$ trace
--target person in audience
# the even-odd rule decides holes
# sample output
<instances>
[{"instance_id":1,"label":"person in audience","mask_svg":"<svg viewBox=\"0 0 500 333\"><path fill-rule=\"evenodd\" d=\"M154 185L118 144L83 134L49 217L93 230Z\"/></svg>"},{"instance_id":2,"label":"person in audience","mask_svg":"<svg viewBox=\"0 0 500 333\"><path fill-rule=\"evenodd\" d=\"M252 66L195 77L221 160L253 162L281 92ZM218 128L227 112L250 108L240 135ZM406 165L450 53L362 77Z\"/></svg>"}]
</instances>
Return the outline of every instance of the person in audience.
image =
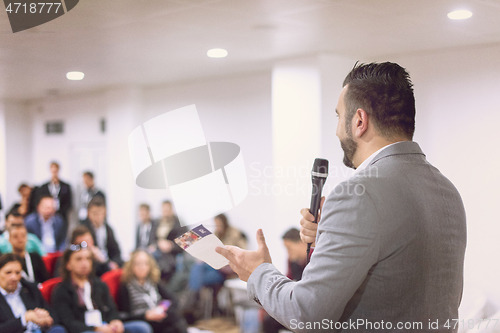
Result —
<instances>
[{"instance_id":1,"label":"person in audience","mask_svg":"<svg viewBox=\"0 0 500 333\"><path fill-rule=\"evenodd\" d=\"M0 253L10 253L13 251L11 243L9 241L9 229L12 224L24 224L24 220L22 216L21 216L13 206L7 213L5 219L5 229L0 236ZM38 237L34 234L28 233L27 238L26 251L30 253L35 252L42 256L46 254L42 243Z\"/></svg>"},{"instance_id":2,"label":"person in audience","mask_svg":"<svg viewBox=\"0 0 500 333\"><path fill-rule=\"evenodd\" d=\"M37 332L41 329L44 333L67 333L64 327L57 325L57 317L51 308L47 304L36 285L27 281L22 278L22 268L21 257L11 253L0 256L0 332L11 333Z\"/></svg>"},{"instance_id":3,"label":"person in audience","mask_svg":"<svg viewBox=\"0 0 500 333\"><path fill-rule=\"evenodd\" d=\"M302 242L300 236L300 231L295 228L291 228L282 237L284 245L288 254L288 270L287 277L294 281L298 281L302 278L302 273L307 263L307 243ZM263 333L277 333L281 330L286 330L286 328L272 317L265 313L263 320Z\"/></svg>"},{"instance_id":4,"label":"person in audience","mask_svg":"<svg viewBox=\"0 0 500 333\"><path fill-rule=\"evenodd\" d=\"M87 248L93 253L93 266L95 270L95 275L99 277L105 273L111 270L109 257L108 260L100 249L95 245L94 240L90 231L87 227L81 225L76 227L73 231L71 235L70 242L72 244L80 244L84 242L87 244ZM55 275L59 276L61 260L60 257L56 263Z\"/></svg>"},{"instance_id":5,"label":"person in audience","mask_svg":"<svg viewBox=\"0 0 500 333\"><path fill-rule=\"evenodd\" d=\"M96 196L90 200L88 207L88 218L80 223L89 229L92 235L94 242L101 251L109 265L110 269L114 269L122 266L123 262L121 258L121 252L113 231L106 221L106 207L104 199L100 196Z\"/></svg>"},{"instance_id":6,"label":"person in audience","mask_svg":"<svg viewBox=\"0 0 500 333\"><path fill-rule=\"evenodd\" d=\"M69 214L72 207L72 197L71 186L67 183L59 179L59 173L60 167L57 162L54 161L50 163L51 181L44 184L40 187L39 192L39 196L51 195L54 199L54 206L57 213L63 218L64 225L64 233L66 236L68 229Z\"/></svg>"},{"instance_id":7,"label":"person in audience","mask_svg":"<svg viewBox=\"0 0 500 333\"><path fill-rule=\"evenodd\" d=\"M50 277L43 260L41 256L36 252L30 253L26 251L27 237L28 233L24 223L19 224L11 224L9 231L10 236L9 240L12 246L13 251L12 252L20 257L23 271L21 273L26 280L33 283L41 283L49 279Z\"/></svg>"},{"instance_id":8,"label":"person in audience","mask_svg":"<svg viewBox=\"0 0 500 333\"><path fill-rule=\"evenodd\" d=\"M150 253L154 251L154 244L156 244L156 235L157 223L151 219L150 210L150 206L144 203L139 206L139 212L140 222L137 228L136 235L136 249L149 249Z\"/></svg>"},{"instance_id":9,"label":"person in audience","mask_svg":"<svg viewBox=\"0 0 500 333\"><path fill-rule=\"evenodd\" d=\"M119 314L113 299L106 284L93 275L93 255L86 242L80 244L72 244L63 254L60 268L63 281L57 286L52 294L51 300L55 310L61 320L62 325L66 327L70 333L92 332L115 333L153 333L150 325L142 321L131 321L124 323L119 319Z\"/></svg>"},{"instance_id":10,"label":"person in audience","mask_svg":"<svg viewBox=\"0 0 500 333\"><path fill-rule=\"evenodd\" d=\"M40 200L37 206L37 212L32 213L25 218L25 224L28 231L29 232L35 235L41 240L45 252L51 253L64 250L65 246L66 233L65 232L64 222L61 216L55 213L54 200L52 196L48 195L43 195Z\"/></svg>"},{"instance_id":11,"label":"person in audience","mask_svg":"<svg viewBox=\"0 0 500 333\"><path fill-rule=\"evenodd\" d=\"M221 240L224 245L228 245L237 246L245 250L247 246L247 239L244 233L237 229L229 225L228 218L223 214L218 214L214 219L216 227L214 234Z\"/></svg>"},{"instance_id":12,"label":"person in audience","mask_svg":"<svg viewBox=\"0 0 500 333\"><path fill-rule=\"evenodd\" d=\"M35 211L34 203L31 199L32 189L31 187L24 183L22 183L18 188L18 192L19 192L21 196L21 200L19 203L15 203L11 209L15 209L20 215L24 217Z\"/></svg>"},{"instance_id":13,"label":"person in audience","mask_svg":"<svg viewBox=\"0 0 500 333\"><path fill-rule=\"evenodd\" d=\"M101 196L105 202L105 197L104 193L95 186L94 177L93 173L89 171L83 172L83 179L84 187L80 194L80 198L78 216L80 221L86 220L87 216L87 212L88 204L93 197L97 196Z\"/></svg>"},{"instance_id":14,"label":"person in audience","mask_svg":"<svg viewBox=\"0 0 500 333\"><path fill-rule=\"evenodd\" d=\"M149 249L158 263L161 271L162 280L168 282L175 273L176 263L176 255L183 252L181 248L174 242L174 239L183 234L187 229L181 227L178 217L174 213L171 201L166 200L162 204L162 216L159 220L156 230L156 244L150 245Z\"/></svg>"},{"instance_id":15,"label":"person in audience","mask_svg":"<svg viewBox=\"0 0 500 333\"><path fill-rule=\"evenodd\" d=\"M174 296L159 284L160 278L160 273L159 268L153 257L144 250L140 249L133 252L129 261L124 265L122 277L122 282L119 288L118 297L118 309L126 313L128 319L138 319L147 321L153 327L154 333L185 333L188 325L178 311L177 302Z\"/></svg>"}]
</instances>

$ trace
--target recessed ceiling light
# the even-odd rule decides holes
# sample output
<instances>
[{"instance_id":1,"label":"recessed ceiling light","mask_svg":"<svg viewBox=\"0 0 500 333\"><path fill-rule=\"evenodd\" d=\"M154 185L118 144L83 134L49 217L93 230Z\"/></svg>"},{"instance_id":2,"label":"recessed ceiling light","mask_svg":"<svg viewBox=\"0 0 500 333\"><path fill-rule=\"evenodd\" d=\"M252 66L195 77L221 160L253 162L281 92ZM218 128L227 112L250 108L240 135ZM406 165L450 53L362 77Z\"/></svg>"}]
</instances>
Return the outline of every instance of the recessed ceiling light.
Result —
<instances>
[{"instance_id":1,"label":"recessed ceiling light","mask_svg":"<svg viewBox=\"0 0 500 333\"><path fill-rule=\"evenodd\" d=\"M84 78L84 74L83 72L73 71L72 72L68 72L66 75L67 79L72 80L82 80Z\"/></svg>"},{"instance_id":2,"label":"recessed ceiling light","mask_svg":"<svg viewBox=\"0 0 500 333\"><path fill-rule=\"evenodd\" d=\"M473 15L472 12L471 12L467 10L457 10L451 12L447 15L449 19L458 20L470 18Z\"/></svg>"},{"instance_id":3,"label":"recessed ceiling light","mask_svg":"<svg viewBox=\"0 0 500 333\"><path fill-rule=\"evenodd\" d=\"M207 56L213 58L223 58L227 56L228 54L227 50L218 48L213 48L215 49L209 49L211 50L207 51Z\"/></svg>"}]
</instances>

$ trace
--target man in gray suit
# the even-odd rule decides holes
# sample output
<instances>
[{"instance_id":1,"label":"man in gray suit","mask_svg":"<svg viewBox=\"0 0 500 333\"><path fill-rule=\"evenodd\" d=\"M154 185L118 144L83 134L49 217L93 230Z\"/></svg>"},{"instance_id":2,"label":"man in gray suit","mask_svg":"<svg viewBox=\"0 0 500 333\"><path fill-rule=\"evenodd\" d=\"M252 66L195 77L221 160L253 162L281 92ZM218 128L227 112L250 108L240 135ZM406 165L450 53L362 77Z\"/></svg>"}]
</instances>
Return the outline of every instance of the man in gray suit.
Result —
<instances>
[{"instance_id":1,"label":"man in gray suit","mask_svg":"<svg viewBox=\"0 0 500 333\"><path fill-rule=\"evenodd\" d=\"M307 208L302 210L301 237L304 242L314 242L315 248L299 282L292 282L273 266L262 231L257 232L258 251L245 251L235 247L217 248L217 252L230 259L230 265L243 281L248 281L248 294L272 316L295 332L457 332L459 325L457 319L463 284L463 263L466 244L466 225L465 212L460 195L452 183L427 161L418 144L412 141L414 129L415 105L412 84L405 69L394 63L356 65L345 80L336 111L339 118L337 134L344 152L344 164L357 170L351 178L339 184L330 194L324 204L321 221L317 226Z\"/></svg>"}]
</instances>

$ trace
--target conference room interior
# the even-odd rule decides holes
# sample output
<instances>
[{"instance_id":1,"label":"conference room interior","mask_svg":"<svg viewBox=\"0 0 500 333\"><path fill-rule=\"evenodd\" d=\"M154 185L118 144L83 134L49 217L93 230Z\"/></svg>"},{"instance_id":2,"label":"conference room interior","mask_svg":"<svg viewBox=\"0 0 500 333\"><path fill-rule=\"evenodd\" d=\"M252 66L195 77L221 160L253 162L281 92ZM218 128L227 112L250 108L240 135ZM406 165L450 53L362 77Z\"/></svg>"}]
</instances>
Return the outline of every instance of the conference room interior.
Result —
<instances>
[{"instance_id":1,"label":"conference room interior","mask_svg":"<svg viewBox=\"0 0 500 333\"><path fill-rule=\"evenodd\" d=\"M335 132L337 125L335 109L344 78L356 62L396 62L408 70L414 85L417 112L414 140L420 145L428 160L453 182L462 196L467 216L467 245L464 268L464 290L460 311L462 318L494 318L500 310L500 268L496 264L500 250L500 227L495 206L500 197L500 156L496 145L497 123L500 117L500 2L493 0L374 1L356 0L155 0L141 1L121 0L81 1L69 12L51 21L13 34L6 14L0 16L0 169L1 225L8 208L20 200L19 184L40 185L50 180L50 162L58 161L60 178L71 185L74 199L70 217L70 229L78 224L77 198L83 186L82 172L92 171L98 188L106 194L107 222L113 228L125 262L134 250L140 203L150 204L152 218L160 218L162 201L173 200L170 190L141 188L137 185L130 158L128 137L135 128L156 116L194 104L207 142L232 142L240 147L246 173L248 193L243 201L225 212L231 225L247 235L248 249L257 249L255 232L262 227L275 266L286 274L288 256L281 237L290 227L300 228L300 209L309 206L311 195L311 168L316 157L329 159L330 169L323 195L327 195L339 183L349 178L353 171L342 164L343 152ZM455 10L469 10L473 15L465 19L449 19L448 14ZM242 300L236 316L253 311L254 306ZM67 73L76 71L85 74L82 80L68 80ZM227 55L210 57L209 50L226 49ZM214 218L198 222L215 231ZM244 295L244 284L237 284L238 296ZM239 329L243 324L236 322L227 331ZM221 327L205 328L219 333ZM193 211L201 203L192 202Z\"/></svg>"}]
</instances>

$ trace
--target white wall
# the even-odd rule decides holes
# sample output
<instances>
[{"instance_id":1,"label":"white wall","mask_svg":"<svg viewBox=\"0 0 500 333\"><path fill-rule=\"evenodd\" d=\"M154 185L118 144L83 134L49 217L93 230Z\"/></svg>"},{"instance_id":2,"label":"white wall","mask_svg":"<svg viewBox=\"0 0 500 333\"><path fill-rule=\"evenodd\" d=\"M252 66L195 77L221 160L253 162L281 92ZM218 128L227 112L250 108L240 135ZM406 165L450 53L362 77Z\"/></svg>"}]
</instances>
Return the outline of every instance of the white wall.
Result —
<instances>
[{"instance_id":1,"label":"white wall","mask_svg":"<svg viewBox=\"0 0 500 333\"><path fill-rule=\"evenodd\" d=\"M500 266L496 264L499 260L500 252L500 243L498 239L500 228L497 206L500 199L500 149L498 145L498 126L500 119L500 45L437 52L412 56L403 56L391 58L409 70L414 83L417 106L417 119L415 141L419 142L429 161L455 184L462 196L467 214L468 241L465 262L465 278L466 288L477 287L496 297L496 302L500 304Z\"/></svg>"}]
</instances>

